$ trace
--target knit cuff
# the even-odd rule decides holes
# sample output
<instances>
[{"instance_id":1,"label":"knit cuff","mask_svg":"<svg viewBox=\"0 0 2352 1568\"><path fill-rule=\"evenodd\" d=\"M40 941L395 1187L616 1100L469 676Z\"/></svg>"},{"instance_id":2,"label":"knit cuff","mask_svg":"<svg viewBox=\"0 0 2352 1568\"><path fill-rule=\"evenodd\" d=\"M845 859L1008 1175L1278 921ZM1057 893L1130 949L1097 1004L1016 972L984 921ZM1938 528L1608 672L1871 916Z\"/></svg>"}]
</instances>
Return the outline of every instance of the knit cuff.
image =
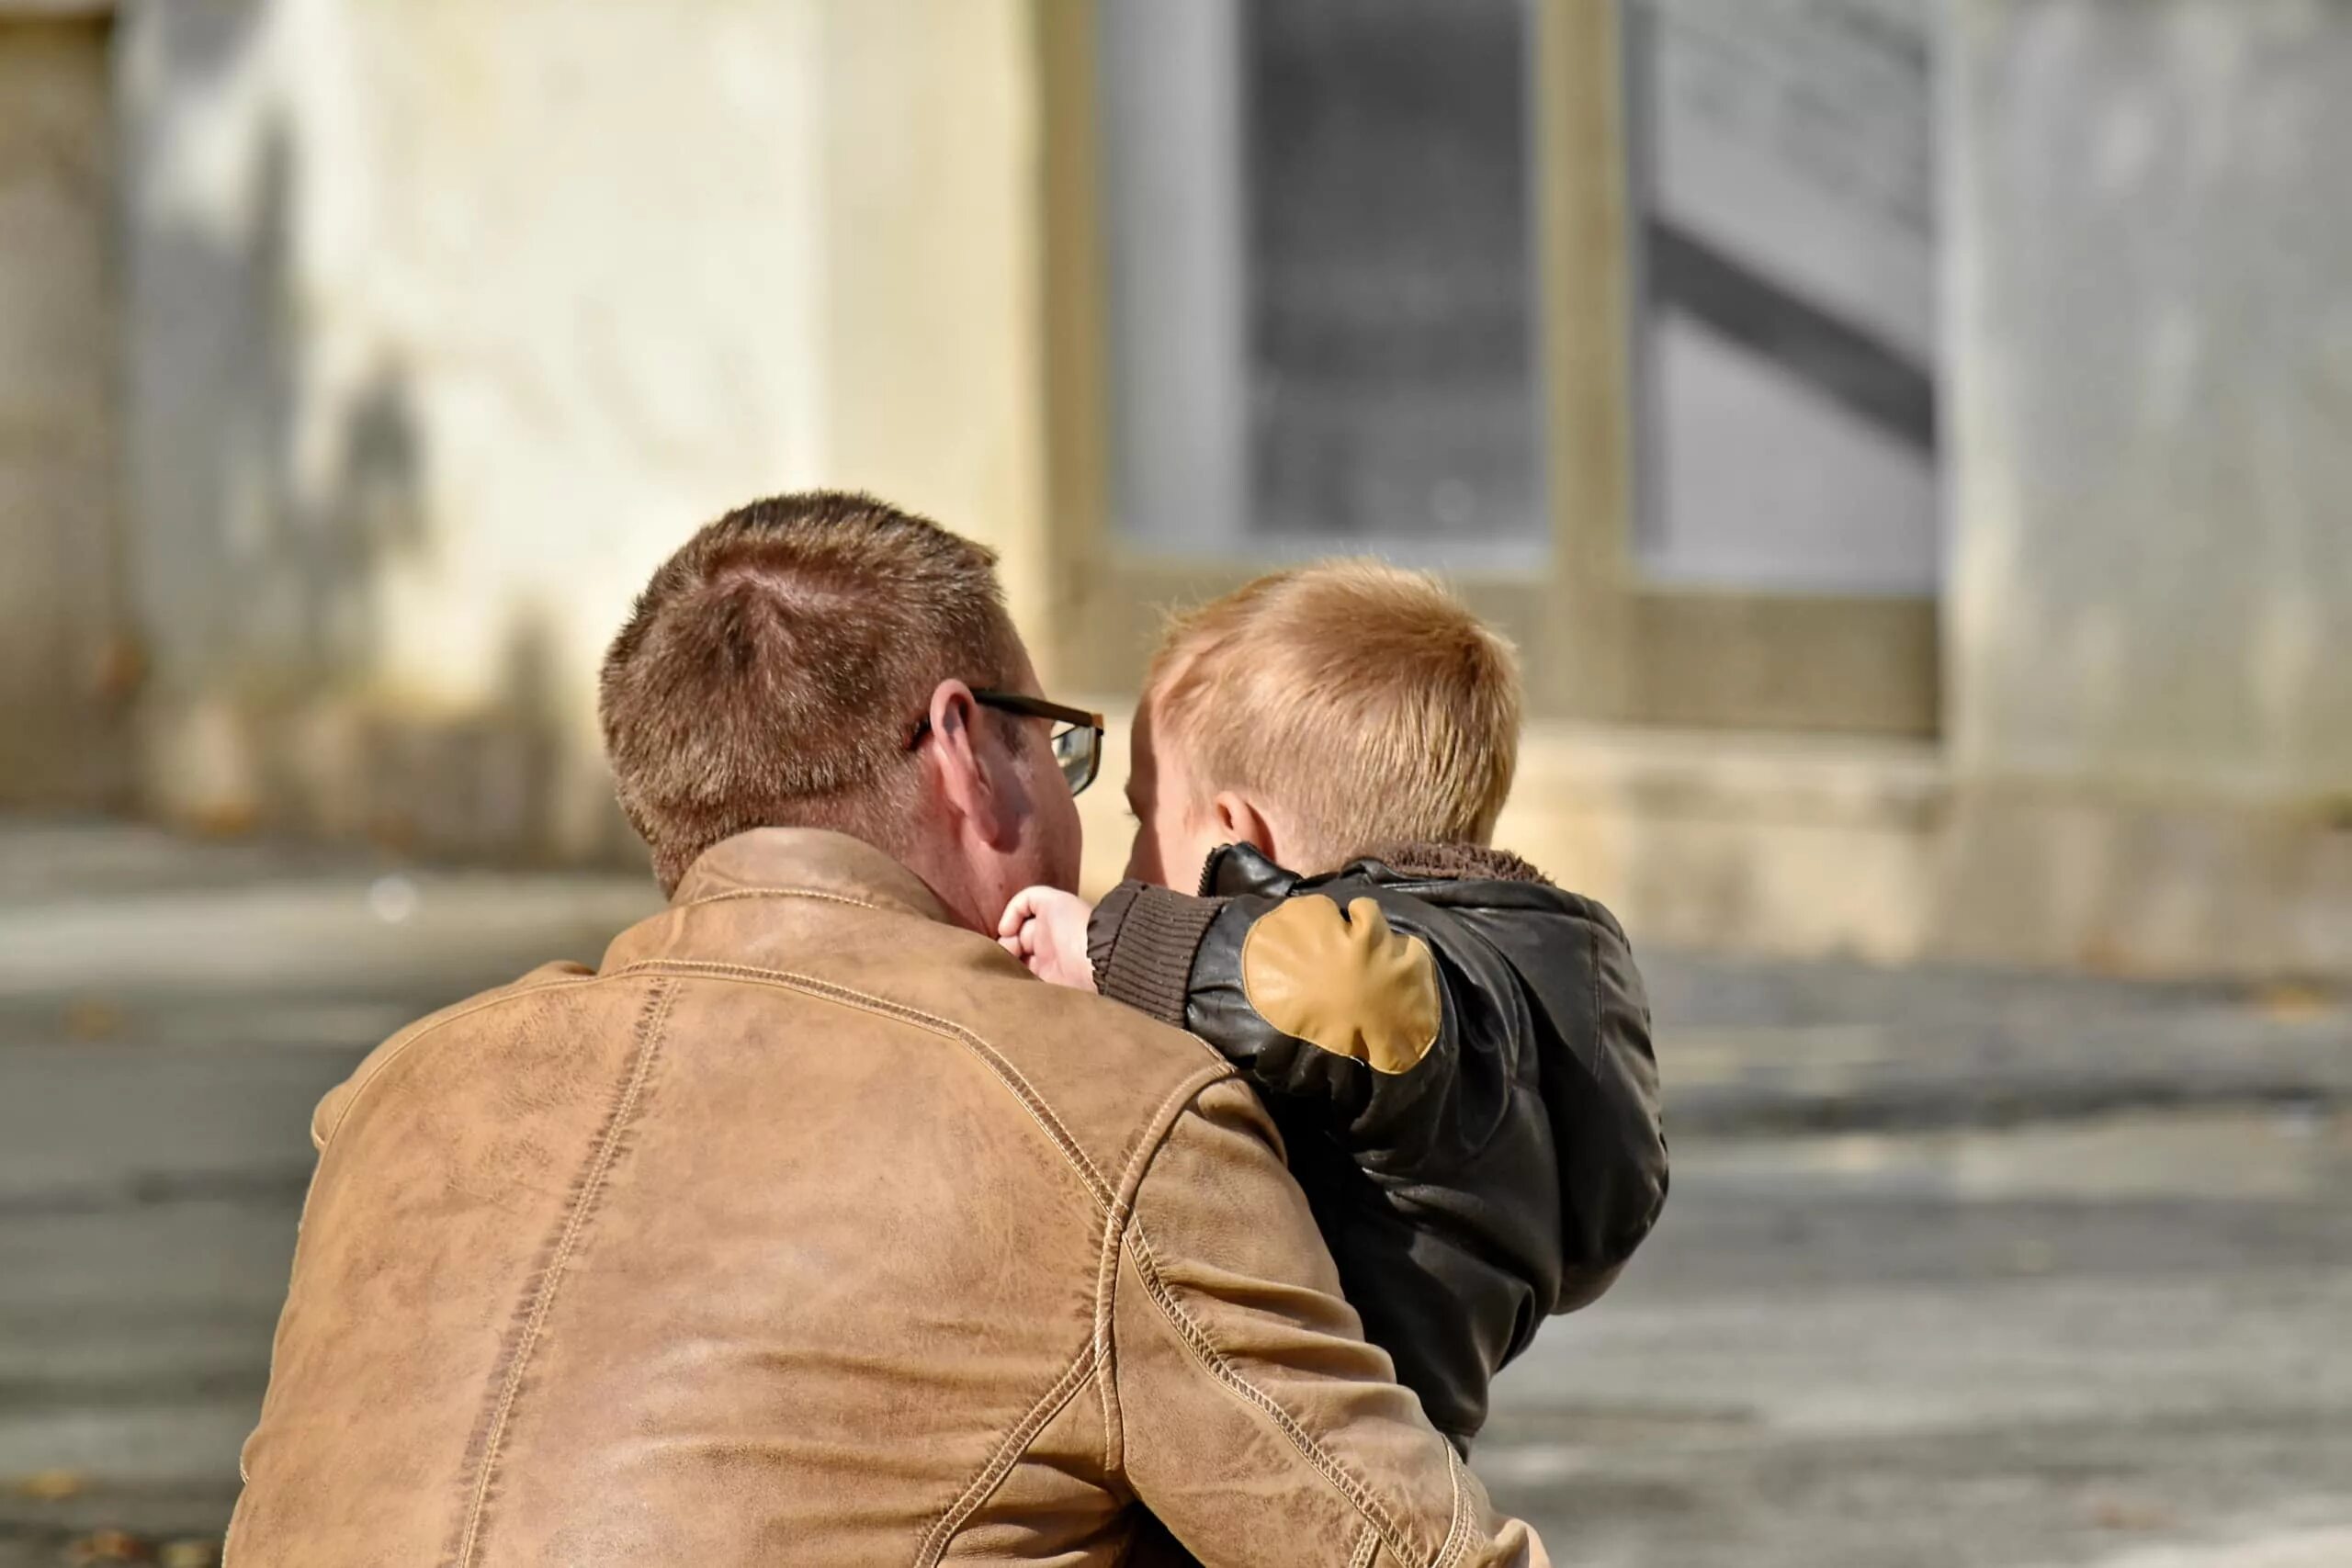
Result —
<instances>
[{"instance_id":1,"label":"knit cuff","mask_svg":"<svg viewBox=\"0 0 2352 1568\"><path fill-rule=\"evenodd\" d=\"M1184 1027L1193 964L1202 941L1225 900L1186 897L1142 882L1122 883L1099 903L1089 925L1089 952L1099 992L1178 1028Z\"/></svg>"}]
</instances>

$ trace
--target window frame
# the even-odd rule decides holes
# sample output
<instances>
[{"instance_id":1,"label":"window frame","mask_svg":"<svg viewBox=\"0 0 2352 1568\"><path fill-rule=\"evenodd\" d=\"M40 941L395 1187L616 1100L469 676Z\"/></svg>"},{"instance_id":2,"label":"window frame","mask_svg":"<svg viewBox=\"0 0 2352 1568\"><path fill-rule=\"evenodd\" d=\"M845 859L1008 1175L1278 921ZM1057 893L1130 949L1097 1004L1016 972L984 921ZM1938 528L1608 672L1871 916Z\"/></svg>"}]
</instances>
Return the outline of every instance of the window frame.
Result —
<instances>
[{"instance_id":1,"label":"window frame","mask_svg":"<svg viewBox=\"0 0 2352 1568\"><path fill-rule=\"evenodd\" d=\"M1476 611L1502 627L1522 649L1531 714L1542 719L1932 736L1940 719L1939 611L1935 597L1772 593L1645 582L1637 561L1639 283L1622 0L1532 0L1540 451L1552 542L1544 571L1449 573ZM1102 224L1095 0L1036 0L1044 223L1043 263L1049 625L1043 649L1057 677L1101 690L1136 690L1158 635L1157 610L1223 593L1271 567L1266 560L1175 560L1123 547L1111 523L1107 298Z\"/></svg>"}]
</instances>

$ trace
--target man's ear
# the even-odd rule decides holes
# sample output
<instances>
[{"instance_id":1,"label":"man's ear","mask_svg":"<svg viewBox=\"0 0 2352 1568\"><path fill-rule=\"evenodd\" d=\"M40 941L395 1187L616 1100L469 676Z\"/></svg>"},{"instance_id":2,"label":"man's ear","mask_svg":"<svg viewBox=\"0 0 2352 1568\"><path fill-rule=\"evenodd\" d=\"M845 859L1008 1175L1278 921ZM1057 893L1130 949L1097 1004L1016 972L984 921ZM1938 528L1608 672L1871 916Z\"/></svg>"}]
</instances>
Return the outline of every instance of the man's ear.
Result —
<instances>
[{"instance_id":1,"label":"man's ear","mask_svg":"<svg viewBox=\"0 0 2352 1568\"><path fill-rule=\"evenodd\" d=\"M1211 813L1221 843L1250 844L1276 864L1282 864L1275 829L1269 817L1246 795L1230 790L1219 792L1211 802Z\"/></svg>"},{"instance_id":2,"label":"man's ear","mask_svg":"<svg viewBox=\"0 0 2352 1568\"><path fill-rule=\"evenodd\" d=\"M954 816L981 842L1001 849L1015 841L1035 807L1002 727L986 723L979 704L965 682L950 678L934 688L929 711L932 732L929 764L935 771L940 796Z\"/></svg>"},{"instance_id":3,"label":"man's ear","mask_svg":"<svg viewBox=\"0 0 2352 1568\"><path fill-rule=\"evenodd\" d=\"M933 693L927 715L931 732L926 762L937 783L940 795L955 816L969 824L978 836L992 842L1000 833L996 819L1001 813L992 773L979 750L985 743L978 729L978 706L968 687L958 679L941 681Z\"/></svg>"}]
</instances>

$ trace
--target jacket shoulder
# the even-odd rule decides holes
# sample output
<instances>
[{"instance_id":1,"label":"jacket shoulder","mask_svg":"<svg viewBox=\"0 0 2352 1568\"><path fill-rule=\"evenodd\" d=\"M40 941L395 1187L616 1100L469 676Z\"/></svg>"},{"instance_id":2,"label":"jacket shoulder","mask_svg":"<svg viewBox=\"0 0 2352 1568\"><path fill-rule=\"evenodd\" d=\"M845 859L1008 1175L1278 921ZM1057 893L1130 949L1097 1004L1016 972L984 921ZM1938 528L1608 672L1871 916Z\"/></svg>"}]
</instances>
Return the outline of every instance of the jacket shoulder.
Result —
<instances>
[{"instance_id":1,"label":"jacket shoulder","mask_svg":"<svg viewBox=\"0 0 2352 1568\"><path fill-rule=\"evenodd\" d=\"M1112 1187L1170 1111L1220 1079L1235 1076L1233 1066L1204 1041L1106 998L1046 984L1023 974L1002 977L1001 996L985 997L987 1019L976 1028L1087 1151Z\"/></svg>"},{"instance_id":2,"label":"jacket shoulder","mask_svg":"<svg viewBox=\"0 0 2352 1568\"><path fill-rule=\"evenodd\" d=\"M513 982L455 1003L406 1026L372 1050L347 1078L328 1091L315 1109L310 1124L313 1147L322 1151L365 1089L380 1074L415 1044L447 1027L484 1010L538 991L581 984L598 978L596 973L579 964L566 961L543 964Z\"/></svg>"},{"instance_id":3,"label":"jacket shoulder","mask_svg":"<svg viewBox=\"0 0 2352 1568\"><path fill-rule=\"evenodd\" d=\"M855 943L805 969L760 971L787 987L859 1010L883 1036L896 1035L907 1050L905 1071L939 1071L937 1061L917 1037L955 1043L959 1056L1003 1092L989 1091L999 1113L1039 1122L1049 1137L1067 1140L1084 1155L1088 1174L1111 1189L1162 1102L1184 1098L1232 1069L1198 1038L1108 998L1038 981L990 939L928 922L894 922L887 941ZM771 993L765 1006L792 1006L781 993Z\"/></svg>"}]
</instances>

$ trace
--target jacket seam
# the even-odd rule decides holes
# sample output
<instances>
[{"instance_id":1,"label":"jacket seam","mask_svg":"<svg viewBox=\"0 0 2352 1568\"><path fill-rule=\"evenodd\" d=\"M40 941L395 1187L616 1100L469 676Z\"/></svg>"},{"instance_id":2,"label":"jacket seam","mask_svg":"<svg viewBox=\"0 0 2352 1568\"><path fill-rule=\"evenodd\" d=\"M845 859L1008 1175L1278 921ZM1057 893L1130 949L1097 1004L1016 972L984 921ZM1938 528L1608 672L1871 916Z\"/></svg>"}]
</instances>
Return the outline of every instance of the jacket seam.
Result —
<instances>
[{"instance_id":1,"label":"jacket seam","mask_svg":"<svg viewBox=\"0 0 2352 1568\"><path fill-rule=\"evenodd\" d=\"M605 975L574 976L526 986L513 987L418 1024L388 1041L379 1060L352 1084L351 1091L334 1122L322 1135L313 1128L313 1145L322 1153L370 1087L415 1045L447 1027L474 1014L547 989L589 986L617 976Z\"/></svg>"},{"instance_id":2,"label":"jacket seam","mask_svg":"<svg viewBox=\"0 0 2352 1568\"><path fill-rule=\"evenodd\" d=\"M634 1062L573 1201L554 1253L534 1294L484 1438L483 1449L456 1558L456 1568L469 1568L475 1562L490 1495L505 1436L526 1371L587 1222L602 1197L606 1179L624 1137L634 1122L678 987L656 983L639 1018Z\"/></svg>"},{"instance_id":3,"label":"jacket seam","mask_svg":"<svg viewBox=\"0 0 2352 1568\"><path fill-rule=\"evenodd\" d=\"M917 1568L932 1568L941 1560L956 1532L1003 1482L1035 1437L1068 1405L1084 1384L1095 1360L1095 1347L1090 1338L1047 1391L1001 1441L964 1492L944 1511L922 1540L914 1561Z\"/></svg>"},{"instance_id":4,"label":"jacket seam","mask_svg":"<svg viewBox=\"0 0 2352 1568\"><path fill-rule=\"evenodd\" d=\"M1111 994L1102 987L1105 980L1120 972L1119 953L1127 934L1125 916L1131 914L1135 904L1141 895L1139 891L1130 891L1123 903L1118 922L1113 929L1110 942L1104 953L1102 972L1098 976L1098 994ZM1098 911L1110 901L1110 896L1097 904ZM1113 897L1119 891L1114 889Z\"/></svg>"},{"instance_id":5,"label":"jacket seam","mask_svg":"<svg viewBox=\"0 0 2352 1568\"><path fill-rule=\"evenodd\" d=\"M1376 1562L1382 1543L1380 1533L1367 1523L1359 1545L1351 1557L1349 1568L1369 1568Z\"/></svg>"},{"instance_id":6,"label":"jacket seam","mask_svg":"<svg viewBox=\"0 0 2352 1568\"><path fill-rule=\"evenodd\" d=\"M651 972L696 976L767 985L892 1018L960 1043L973 1052L1024 1109L1077 1174L1095 1206L1107 1213L1113 1205L1113 1192L1102 1174L1043 1098L1012 1063L978 1035L964 1026L909 1006L840 985L786 971L721 962L671 959L649 959L634 962L616 973Z\"/></svg>"},{"instance_id":7,"label":"jacket seam","mask_svg":"<svg viewBox=\"0 0 2352 1568\"><path fill-rule=\"evenodd\" d=\"M1113 1333L1119 1256L1145 1172L1181 1116L1212 1085L1236 1077L1230 1064L1219 1058L1215 1066L1176 1085L1146 1122L1136 1149L1123 1170L1113 1210L1107 1218L1096 1283L1095 1314L1096 1376L1104 1425L1104 1465L1106 1474L1120 1474L1124 1464L1124 1426L1116 1385L1116 1349Z\"/></svg>"},{"instance_id":8,"label":"jacket seam","mask_svg":"<svg viewBox=\"0 0 2352 1568\"><path fill-rule=\"evenodd\" d=\"M1466 1523L1463 1482L1463 1463L1452 1442L1448 1441L1443 1444L1449 1472L1452 1519L1447 1536L1432 1568L1451 1568L1459 1559L1467 1542Z\"/></svg>"},{"instance_id":9,"label":"jacket seam","mask_svg":"<svg viewBox=\"0 0 2352 1568\"><path fill-rule=\"evenodd\" d=\"M1207 1331L1177 1302L1159 1271L1144 1229L1138 1222L1128 1228L1129 1249L1148 1294L1176 1332L1195 1362L1227 1391L1264 1414L1317 1472L1355 1506L1400 1563L1416 1562L1417 1554L1408 1549L1404 1534L1365 1486L1347 1472L1275 1399L1240 1374ZM1459 1528L1460 1497L1457 1479L1448 1540Z\"/></svg>"},{"instance_id":10,"label":"jacket seam","mask_svg":"<svg viewBox=\"0 0 2352 1568\"><path fill-rule=\"evenodd\" d=\"M1590 944L1589 968L1591 977L1591 1026L1596 1039L1603 1039L1602 1023L1604 1019L1602 987L1602 960L1600 933L1596 926L1589 931Z\"/></svg>"},{"instance_id":11,"label":"jacket seam","mask_svg":"<svg viewBox=\"0 0 2352 1568\"><path fill-rule=\"evenodd\" d=\"M883 912L891 912L888 907L868 899L825 890L795 886L751 886L708 895L673 904L670 908L675 910L741 899L784 897L806 898L855 907Z\"/></svg>"}]
</instances>

